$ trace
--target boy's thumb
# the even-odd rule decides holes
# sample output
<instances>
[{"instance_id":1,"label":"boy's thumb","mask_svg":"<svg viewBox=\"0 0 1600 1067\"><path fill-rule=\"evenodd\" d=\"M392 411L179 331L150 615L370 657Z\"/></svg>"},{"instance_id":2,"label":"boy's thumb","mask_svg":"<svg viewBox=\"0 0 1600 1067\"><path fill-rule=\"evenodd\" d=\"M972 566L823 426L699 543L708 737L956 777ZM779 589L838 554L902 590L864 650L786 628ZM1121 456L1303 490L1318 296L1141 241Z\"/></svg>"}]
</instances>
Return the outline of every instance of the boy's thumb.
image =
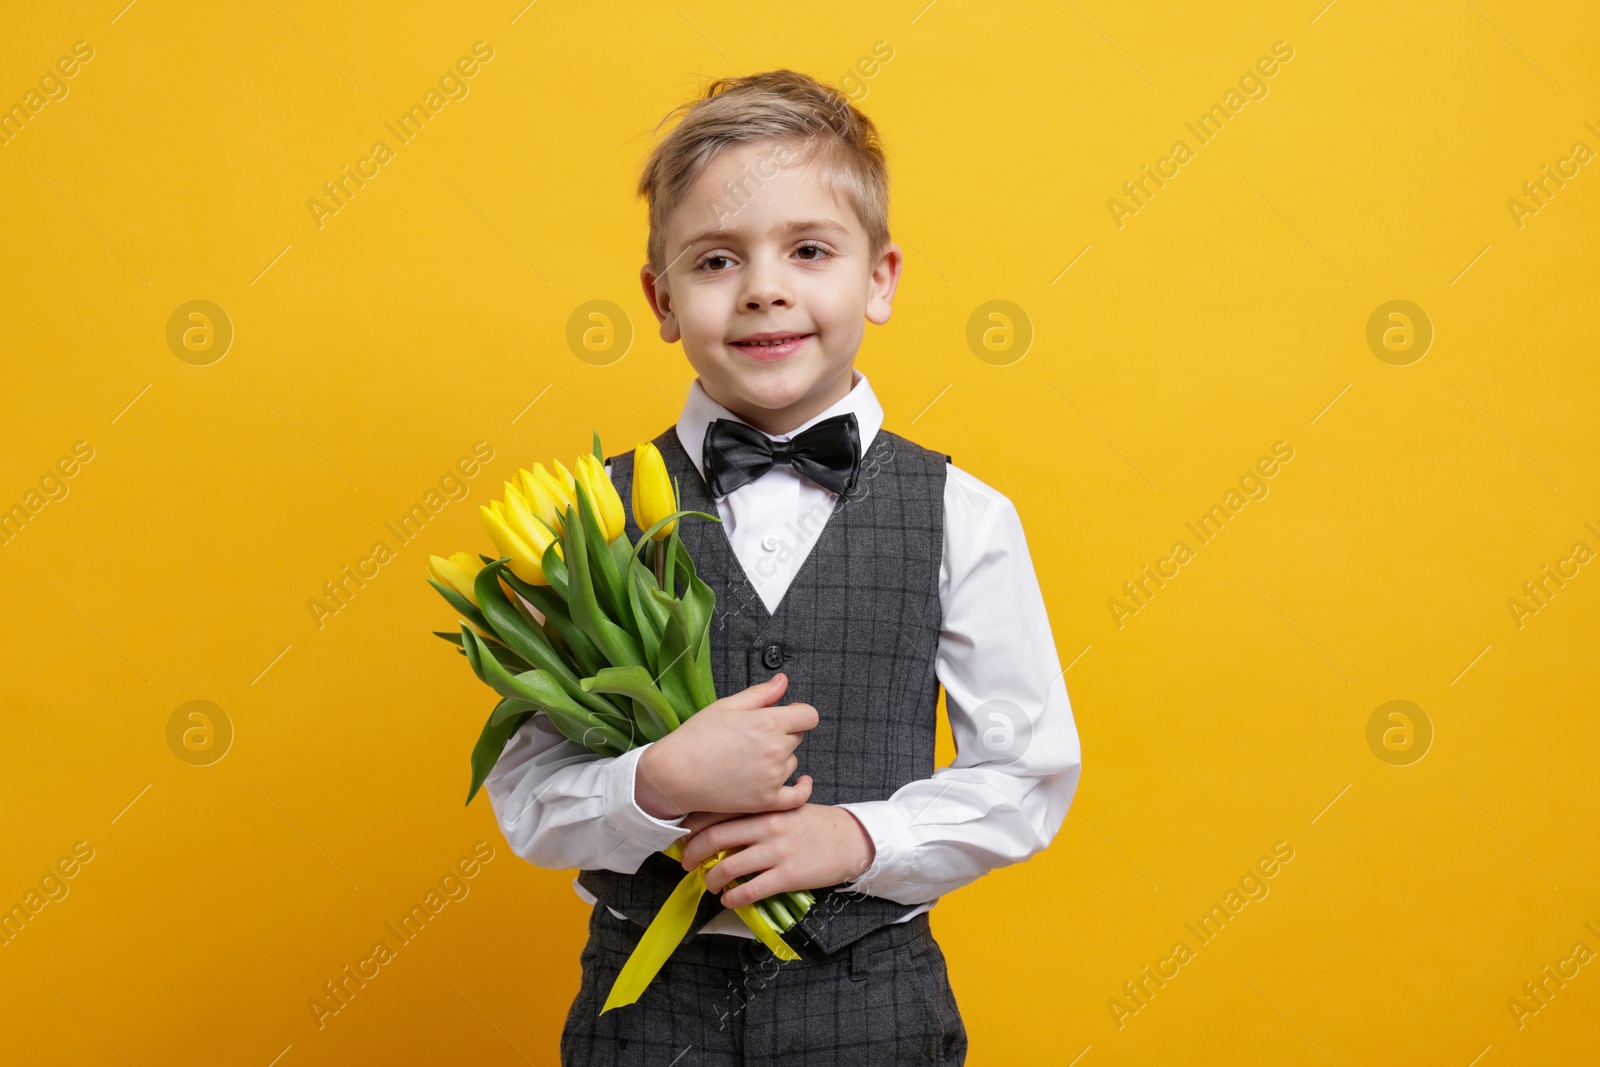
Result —
<instances>
[{"instance_id":1,"label":"boy's thumb","mask_svg":"<svg viewBox=\"0 0 1600 1067\"><path fill-rule=\"evenodd\" d=\"M780 672L773 677L749 687L732 698L735 707L742 709L754 709L768 707L781 697L787 687L787 676Z\"/></svg>"},{"instance_id":2,"label":"boy's thumb","mask_svg":"<svg viewBox=\"0 0 1600 1067\"><path fill-rule=\"evenodd\" d=\"M802 806L808 802L813 790L814 781L811 775L807 774L800 777L794 785L788 785L780 787L780 797L774 810L787 810Z\"/></svg>"}]
</instances>

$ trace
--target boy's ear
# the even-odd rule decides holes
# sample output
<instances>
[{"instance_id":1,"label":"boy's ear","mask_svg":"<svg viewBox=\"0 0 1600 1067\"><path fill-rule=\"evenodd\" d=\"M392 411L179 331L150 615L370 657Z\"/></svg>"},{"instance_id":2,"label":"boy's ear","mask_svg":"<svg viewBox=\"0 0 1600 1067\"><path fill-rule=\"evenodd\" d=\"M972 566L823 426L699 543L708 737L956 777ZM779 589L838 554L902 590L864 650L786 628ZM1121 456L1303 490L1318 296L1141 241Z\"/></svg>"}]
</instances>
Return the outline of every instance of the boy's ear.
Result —
<instances>
[{"instance_id":1,"label":"boy's ear","mask_svg":"<svg viewBox=\"0 0 1600 1067\"><path fill-rule=\"evenodd\" d=\"M652 272L651 265L647 263L641 267L640 280L649 305L658 320L660 336L665 343L676 343L680 338L677 319L671 307L671 296L664 278L659 278Z\"/></svg>"},{"instance_id":2,"label":"boy's ear","mask_svg":"<svg viewBox=\"0 0 1600 1067\"><path fill-rule=\"evenodd\" d=\"M866 316L869 321L877 325L882 325L889 321L892 310L892 300L895 293L903 265L903 252L897 244L890 242L885 248L873 270L869 280L869 290Z\"/></svg>"}]
</instances>

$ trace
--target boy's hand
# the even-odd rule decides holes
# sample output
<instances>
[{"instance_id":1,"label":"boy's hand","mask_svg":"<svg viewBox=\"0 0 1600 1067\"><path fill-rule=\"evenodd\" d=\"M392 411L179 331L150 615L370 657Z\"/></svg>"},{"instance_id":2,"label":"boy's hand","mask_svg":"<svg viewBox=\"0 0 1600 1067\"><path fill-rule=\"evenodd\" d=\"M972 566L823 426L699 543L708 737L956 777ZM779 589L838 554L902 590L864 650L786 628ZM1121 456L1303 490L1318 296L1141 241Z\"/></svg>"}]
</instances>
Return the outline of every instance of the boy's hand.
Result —
<instances>
[{"instance_id":1,"label":"boy's hand","mask_svg":"<svg viewBox=\"0 0 1600 1067\"><path fill-rule=\"evenodd\" d=\"M742 907L779 892L825 887L858 878L875 860L875 845L865 828L846 808L808 803L790 810L740 814L694 812L686 821L697 829L684 841L683 866L688 871L721 849L738 849L711 868L706 875L707 889L722 894L722 903L729 908ZM742 875L747 880L723 893L728 882Z\"/></svg>"},{"instance_id":2,"label":"boy's hand","mask_svg":"<svg viewBox=\"0 0 1600 1067\"><path fill-rule=\"evenodd\" d=\"M790 809L806 803L812 791L812 777L803 774L793 787L784 784L799 764L794 752L806 732L820 722L816 708L803 703L773 706L787 688L787 675L782 674L708 705L645 750L636 768L635 799L643 810L657 818L672 819L691 811L754 812Z\"/></svg>"}]
</instances>

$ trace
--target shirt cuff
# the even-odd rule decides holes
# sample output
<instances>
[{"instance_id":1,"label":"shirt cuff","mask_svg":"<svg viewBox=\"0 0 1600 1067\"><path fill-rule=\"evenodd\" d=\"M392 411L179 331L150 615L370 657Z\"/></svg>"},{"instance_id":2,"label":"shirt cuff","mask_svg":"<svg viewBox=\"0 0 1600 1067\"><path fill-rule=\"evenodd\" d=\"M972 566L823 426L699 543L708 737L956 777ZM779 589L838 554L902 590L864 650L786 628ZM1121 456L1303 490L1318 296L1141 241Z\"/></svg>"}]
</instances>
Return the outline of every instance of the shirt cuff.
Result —
<instances>
[{"instance_id":1,"label":"shirt cuff","mask_svg":"<svg viewBox=\"0 0 1600 1067\"><path fill-rule=\"evenodd\" d=\"M652 851L659 851L691 829L681 824L687 813L669 821L658 818L645 811L638 805L635 795L635 787L638 763L649 743L623 753L615 758L605 770L602 789L605 823L614 831L633 841L650 845Z\"/></svg>"},{"instance_id":2,"label":"shirt cuff","mask_svg":"<svg viewBox=\"0 0 1600 1067\"><path fill-rule=\"evenodd\" d=\"M866 871L854 880L841 887L839 891L881 896L904 883L911 868L914 841L904 813L890 801L844 803L835 806L850 812L861 822L874 844L875 854Z\"/></svg>"}]
</instances>

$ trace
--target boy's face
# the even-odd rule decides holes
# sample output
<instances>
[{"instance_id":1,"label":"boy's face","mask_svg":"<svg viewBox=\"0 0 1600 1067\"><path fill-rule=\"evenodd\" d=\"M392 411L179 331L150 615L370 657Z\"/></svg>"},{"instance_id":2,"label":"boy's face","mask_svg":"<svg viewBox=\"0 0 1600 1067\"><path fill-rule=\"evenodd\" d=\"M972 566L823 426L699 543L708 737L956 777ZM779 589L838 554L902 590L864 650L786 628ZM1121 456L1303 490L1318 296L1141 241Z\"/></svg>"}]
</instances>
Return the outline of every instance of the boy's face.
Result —
<instances>
[{"instance_id":1,"label":"boy's face","mask_svg":"<svg viewBox=\"0 0 1600 1067\"><path fill-rule=\"evenodd\" d=\"M902 262L901 250L892 243L874 260L869 260L868 236L851 205L833 198L813 163L800 164L796 147L769 141L734 146L711 161L668 221L666 241L667 268L657 276L647 263L640 275L665 342L680 341L708 396L767 434L787 434L849 393L865 322L887 323Z\"/></svg>"}]
</instances>

